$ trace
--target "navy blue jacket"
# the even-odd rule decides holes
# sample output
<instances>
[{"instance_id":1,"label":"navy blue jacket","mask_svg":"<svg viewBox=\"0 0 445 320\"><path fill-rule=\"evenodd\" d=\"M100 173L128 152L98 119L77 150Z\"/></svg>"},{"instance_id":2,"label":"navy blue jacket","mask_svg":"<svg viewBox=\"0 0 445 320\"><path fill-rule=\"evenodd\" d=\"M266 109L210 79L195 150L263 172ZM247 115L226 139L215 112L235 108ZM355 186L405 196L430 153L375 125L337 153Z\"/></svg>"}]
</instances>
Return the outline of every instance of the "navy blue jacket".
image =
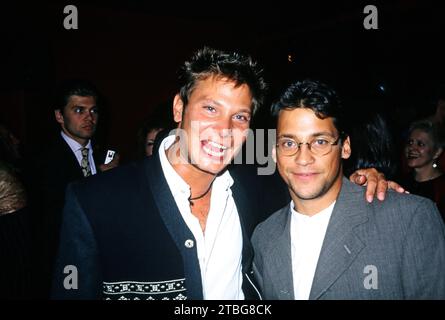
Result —
<instances>
[{"instance_id":1,"label":"navy blue jacket","mask_svg":"<svg viewBox=\"0 0 445 320\"><path fill-rule=\"evenodd\" d=\"M158 154L156 153L150 158L75 182L68 187L63 217L59 250L52 287L52 298L63 299L202 299L202 285L196 245L190 246L191 240L196 244L193 235L184 222L163 174ZM253 199L246 199L242 184L233 177L235 181L232 192L240 217L243 235L242 267L243 271L243 290L247 299L259 298L256 289L252 284L253 280L251 266L253 255L250 238L257 221L251 203Z\"/></svg>"}]
</instances>

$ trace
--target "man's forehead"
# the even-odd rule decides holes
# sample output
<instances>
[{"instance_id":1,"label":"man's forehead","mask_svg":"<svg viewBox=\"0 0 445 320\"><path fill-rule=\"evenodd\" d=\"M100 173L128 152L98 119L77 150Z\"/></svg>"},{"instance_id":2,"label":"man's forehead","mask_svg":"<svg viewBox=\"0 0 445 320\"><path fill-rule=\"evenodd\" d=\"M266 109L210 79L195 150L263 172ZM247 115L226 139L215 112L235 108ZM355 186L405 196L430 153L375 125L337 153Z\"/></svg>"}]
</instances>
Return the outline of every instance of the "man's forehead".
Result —
<instances>
[{"instance_id":1,"label":"man's forehead","mask_svg":"<svg viewBox=\"0 0 445 320\"><path fill-rule=\"evenodd\" d=\"M296 124L304 125L309 127L322 126L327 126L334 125L333 118L331 117L322 117L318 116L312 109L308 108L295 108L293 109L284 109L279 112L278 117L278 123L285 124L289 125Z\"/></svg>"},{"instance_id":2,"label":"man's forehead","mask_svg":"<svg viewBox=\"0 0 445 320\"><path fill-rule=\"evenodd\" d=\"M95 97L91 96L83 96L73 95L69 97L68 101L68 105L73 106L83 106L88 107L86 106L95 107L96 105L96 101Z\"/></svg>"},{"instance_id":3,"label":"man's forehead","mask_svg":"<svg viewBox=\"0 0 445 320\"><path fill-rule=\"evenodd\" d=\"M198 92L204 91L217 90L221 90L229 88L230 89L243 89L247 91L251 96L252 94L251 89L247 83L240 83L235 80L222 76L210 76L205 78L197 80L194 87L192 94L199 89Z\"/></svg>"},{"instance_id":4,"label":"man's forehead","mask_svg":"<svg viewBox=\"0 0 445 320\"><path fill-rule=\"evenodd\" d=\"M219 90L212 90L212 88L202 88L202 90L195 90L192 94L191 100L201 103L206 103L212 106L221 107L229 107L239 109L239 111L247 112L251 113L253 109L252 97L249 90L247 91L248 95L246 97L245 92L240 91L238 92Z\"/></svg>"},{"instance_id":5,"label":"man's forehead","mask_svg":"<svg viewBox=\"0 0 445 320\"><path fill-rule=\"evenodd\" d=\"M284 110L280 111L278 120L277 133L279 136L284 135L305 136L330 135L336 135L338 131L334 125L333 118L329 117L322 119L318 117L313 110L306 108L295 108L297 109Z\"/></svg>"}]
</instances>

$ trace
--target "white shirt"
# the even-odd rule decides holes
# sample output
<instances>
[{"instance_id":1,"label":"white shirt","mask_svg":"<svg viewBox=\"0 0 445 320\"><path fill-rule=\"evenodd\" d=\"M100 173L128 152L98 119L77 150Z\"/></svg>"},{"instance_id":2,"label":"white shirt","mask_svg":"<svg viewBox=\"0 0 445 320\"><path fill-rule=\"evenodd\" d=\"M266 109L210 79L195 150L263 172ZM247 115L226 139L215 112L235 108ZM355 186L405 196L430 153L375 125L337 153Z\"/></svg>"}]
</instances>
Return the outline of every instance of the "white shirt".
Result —
<instances>
[{"instance_id":1,"label":"white shirt","mask_svg":"<svg viewBox=\"0 0 445 320\"><path fill-rule=\"evenodd\" d=\"M234 300L245 299L242 290L242 247L243 243L241 227L237 209L230 188L234 181L227 170L220 176L216 177L213 183L208 217L204 234L201 228L198 218L192 214L188 199L190 195L190 187L173 168L167 158L165 150L173 144L176 136L172 135L165 138L160 145L159 154L163 173L184 221L195 237L203 287L203 298L207 300L220 300L227 299Z\"/></svg>"},{"instance_id":2,"label":"white shirt","mask_svg":"<svg viewBox=\"0 0 445 320\"><path fill-rule=\"evenodd\" d=\"M335 204L335 200L330 206L318 213L312 216L308 216L295 211L293 201L291 201L291 240L292 268L294 292L294 296L296 300L308 300L310 295L312 284L320 253L325 236L328 224Z\"/></svg>"},{"instance_id":3,"label":"white shirt","mask_svg":"<svg viewBox=\"0 0 445 320\"><path fill-rule=\"evenodd\" d=\"M62 138L64 139L72 151L74 153L79 164L80 167L81 165L82 157L83 157L81 152L83 148L83 146L73 139L67 135L62 131L61 132ZM92 175L96 174L96 170L95 163L93 157L93 153L91 141L90 139L85 147L88 148L88 158Z\"/></svg>"}]
</instances>

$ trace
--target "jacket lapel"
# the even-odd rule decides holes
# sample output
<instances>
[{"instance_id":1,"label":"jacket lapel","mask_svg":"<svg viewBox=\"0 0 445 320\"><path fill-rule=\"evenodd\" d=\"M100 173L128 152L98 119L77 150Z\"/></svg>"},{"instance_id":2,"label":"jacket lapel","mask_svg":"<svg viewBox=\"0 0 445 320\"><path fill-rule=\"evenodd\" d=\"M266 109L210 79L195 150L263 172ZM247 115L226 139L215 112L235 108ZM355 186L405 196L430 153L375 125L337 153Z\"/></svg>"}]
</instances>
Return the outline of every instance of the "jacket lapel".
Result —
<instances>
[{"instance_id":1,"label":"jacket lapel","mask_svg":"<svg viewBox=\"0 0 445 320\"><path fill-rule=\"evenodd\" d=\"M282 300L290 300L294 299L291 252L290 223L291 214L289 206L287 206L281 210L280 214L281 218L280 223L281 227L277 239L272 240L277 242L270 253L271 270L276 270L275 275L276 279L275 283L276 289L277 299Z\"/></svg>"},{"instance_id":2,"label":"jacket lapel","mask_svg":"<svg viewBox=\"0 0 445 320\"><path fill-rule=\"evenodd\" d=\"M255 226L255 221L253 221L253 213L248 201L245 190L239 181L233 176L231 171L231 175L234 179L234 183L232 187L232 194L237 210L240 222L242 233L242 268L243 278L242 289L246 299L250 300L255 299L261 299L261 295L259 293L253 276L252 263L254 253L253 252L253 248L250 239L253 231L252 231Z\"/></svg>"},{"instance_id":3,"label":"jacket lapel","mask_svg":"<svg viewBox=\"0 0 445 320\"><path fill-rule=\"evenodd\" d=\"M310 299L319 299L335 282L347 269L356 258L359 253L365 246L363 242L358 238L354 232L355 227L368 221L366 210L366 202L361 188L354 185L343 177L342 188L336 203L334 207L324 240L313 281L310 295Z\"/></svg>"},{"instance_id":4,"label":"jacket lapel","mask_svg":"<svg viewBox=\"0 0 445 320\"><path fill-rule=\"evenodd\" d=\"M167 182L164 176L158 152L156 152L151 156L143 161L143 171L140 176L144 177L142 185L147 185L146 192L151 192L160 215L164 223L182 255L184 263L184 270L187 281L187 295L188 299L196 300L202 300L202 286L199 262L197 255L196 245L191 249L185 248L185 242L191 240L196 244L195 238L183 219L174 199Z\"/></svg>"},{"instance_id":5,"label":"jacket lapel","mask_svg":"<svg viewBox=\"0 0 445 320\"><path fill-rule=\"evenodd\" d=\"M67 143L60 134L59 137L55 141L56 149L60 150L60 153L58 153L58 157L60 157L64 160L57 160L64 164L60 167L64 169L64 171L68 169L68 172L64 172L65 175L69 174L70 178L70 182L75 180L84 178L82 170L77 159L75 155Z\"/></svg>"},{"instance_id":6,"label":"jacket lapel","mask_svg":"<svg viewBox=\"0 0 445 320\"><path fill-rule=\"evenodd\" d=\"M253 214L252 213L248 202L245 196L246 193L243 187L236 177L230 172L231 175L234 179L234 183L232 187L232 195L234 199L240 221L243 239L243 250L242 254L243 258L242 261L243 271L247 272L251 269L251 265L253 258L253 249L250 240L253 230L255 223L252 219Z\"/></svg>"}]
</instances>

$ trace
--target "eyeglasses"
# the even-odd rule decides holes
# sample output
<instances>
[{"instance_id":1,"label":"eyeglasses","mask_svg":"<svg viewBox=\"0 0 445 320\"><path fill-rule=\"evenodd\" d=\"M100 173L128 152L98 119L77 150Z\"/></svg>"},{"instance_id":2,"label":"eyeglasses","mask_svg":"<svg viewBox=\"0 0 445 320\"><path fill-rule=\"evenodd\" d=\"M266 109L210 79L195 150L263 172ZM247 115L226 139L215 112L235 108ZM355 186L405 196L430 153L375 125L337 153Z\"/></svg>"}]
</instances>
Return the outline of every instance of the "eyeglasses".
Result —
<instances>
[{"instance_id":1,"label":"eyeglasses","mask_svg":"<svg viewBox=\"0 0 445 320\"><path fill-rule=\"evenodd\" d=\"M308 142L297 142L290 138L280 138L276 144L277 150L281 155L286 156L293 156L301 149L301 145L307 145L310 152L314 155L319 156L323 156L331 152L334 145L338 144L341 138L340 135L336 140L332 142L327 139L323 138L315 138Z\"/></svg>"}]
</instances>

